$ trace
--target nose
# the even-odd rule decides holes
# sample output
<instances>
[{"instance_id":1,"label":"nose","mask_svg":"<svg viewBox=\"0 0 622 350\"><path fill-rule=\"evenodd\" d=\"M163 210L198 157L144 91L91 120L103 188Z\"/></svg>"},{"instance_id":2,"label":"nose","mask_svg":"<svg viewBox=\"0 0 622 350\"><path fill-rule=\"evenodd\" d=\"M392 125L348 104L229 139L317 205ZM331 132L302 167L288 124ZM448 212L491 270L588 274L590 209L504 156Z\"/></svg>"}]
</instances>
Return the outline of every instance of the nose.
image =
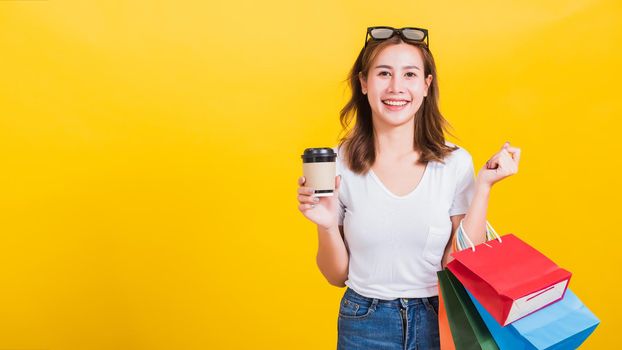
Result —
<instances>
[{"instance_id":1,"label":"nose","mask_svg":"<svg viewBox=\"0 0 622 350\"><path fill-rule=\"evenodd\" d=\"M391 77L391 80L389 86L390 93L402 93L405 91L404 88L403 80L400 76L396 75L395 75Z\"/></svg>"}]
</instances>

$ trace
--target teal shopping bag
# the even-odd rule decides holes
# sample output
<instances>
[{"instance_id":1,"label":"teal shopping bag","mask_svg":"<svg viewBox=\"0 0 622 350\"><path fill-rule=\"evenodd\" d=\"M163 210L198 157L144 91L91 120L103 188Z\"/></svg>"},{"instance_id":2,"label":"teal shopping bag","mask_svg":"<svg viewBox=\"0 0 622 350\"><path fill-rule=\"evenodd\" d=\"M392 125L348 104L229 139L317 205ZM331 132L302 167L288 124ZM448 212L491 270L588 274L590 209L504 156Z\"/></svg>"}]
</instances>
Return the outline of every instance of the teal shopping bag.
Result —
<instances>
[{"instance_id":1,"label":"teal shopping bag","mask_svg":"<svg viewBox=\"0 0 622 350\"><path fill-rule=\"evenodd\" d=\"M470 292L469 295L499 347L504 350L538 350L543 349L550 350L575 349L580 346L595 329L600 322L596 317L576 296L571 290L567 289L563 299L531 314L504 327L497 322L476 299Z\"/></svg>"}]
</instances>

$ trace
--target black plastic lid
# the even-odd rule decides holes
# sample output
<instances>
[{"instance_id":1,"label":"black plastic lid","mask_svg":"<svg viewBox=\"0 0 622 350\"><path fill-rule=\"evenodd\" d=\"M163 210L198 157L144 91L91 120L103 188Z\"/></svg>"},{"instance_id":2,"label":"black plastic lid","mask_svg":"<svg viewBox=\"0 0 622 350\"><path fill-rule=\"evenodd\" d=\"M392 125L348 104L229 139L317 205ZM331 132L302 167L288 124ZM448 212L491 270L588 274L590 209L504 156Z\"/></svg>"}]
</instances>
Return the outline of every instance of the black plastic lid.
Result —
<instances>
[{"instance_id":1,"label":"black plastic lid","mask_svg":"<svg viewBox=\"0 0 622 350\"><path fill-rule=\"evenodd\" d=\"M304 153L301 157L304 163L321 162L334 162L337 156L332 148L326 147L321 148L309 148L305 149Z\"/></svg>"}]
</instances>

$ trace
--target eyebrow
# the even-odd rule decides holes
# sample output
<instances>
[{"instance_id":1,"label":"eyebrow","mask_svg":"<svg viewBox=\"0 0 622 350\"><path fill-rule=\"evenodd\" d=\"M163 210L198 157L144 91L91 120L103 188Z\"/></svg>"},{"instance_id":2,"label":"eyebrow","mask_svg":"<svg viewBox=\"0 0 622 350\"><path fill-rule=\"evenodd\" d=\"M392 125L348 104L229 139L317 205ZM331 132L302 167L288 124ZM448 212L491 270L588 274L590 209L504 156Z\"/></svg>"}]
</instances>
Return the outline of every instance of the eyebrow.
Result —
<instances>
[{"instance_id":1,"label":"eyebrow","mask_svg":"<svg viewBox=\"0 0 622 350\"><path fill-rule=\"evenodd\" d=\"M393 69L393 67L389 65L379 65L374 68L375 69L382 68ZM419 70L421 69L417 66L403 66L403 69L415 69Z\"/></svg>"}]
</instances>

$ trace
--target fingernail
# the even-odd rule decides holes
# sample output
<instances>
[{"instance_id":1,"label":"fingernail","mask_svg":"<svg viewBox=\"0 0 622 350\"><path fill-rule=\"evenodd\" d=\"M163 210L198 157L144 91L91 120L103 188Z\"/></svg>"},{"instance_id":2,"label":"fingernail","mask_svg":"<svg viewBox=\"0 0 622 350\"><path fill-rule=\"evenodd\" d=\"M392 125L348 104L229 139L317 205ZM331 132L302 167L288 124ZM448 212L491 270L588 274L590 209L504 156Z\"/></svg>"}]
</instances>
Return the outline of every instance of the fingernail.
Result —
<instances>
[{"instance_id":1,"label":"fingernail","mask_svg":"<svg viewBox=\"0 0 622 350\"><path fill-rule=\"evenodd\" d=\"M314 197L313 201L315 202L319 202L319 198L318 197Z\"/></svg>"}]
</instances>

